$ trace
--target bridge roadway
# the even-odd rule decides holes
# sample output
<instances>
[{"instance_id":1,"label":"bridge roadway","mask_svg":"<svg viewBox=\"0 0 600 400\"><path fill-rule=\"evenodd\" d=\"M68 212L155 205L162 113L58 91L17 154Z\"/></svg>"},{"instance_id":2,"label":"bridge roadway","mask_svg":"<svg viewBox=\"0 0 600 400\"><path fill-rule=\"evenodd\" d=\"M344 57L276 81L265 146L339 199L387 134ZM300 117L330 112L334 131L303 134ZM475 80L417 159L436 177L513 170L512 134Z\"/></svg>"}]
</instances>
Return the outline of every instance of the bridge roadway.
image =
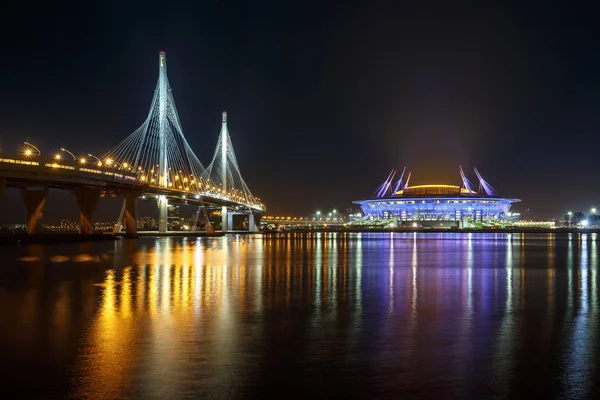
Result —
<instances>
[{"instance_id":1,"label":"bridge roadway","mask_svg":"<svg viewBox=\"0 0 600 400\"><path fill-rule=\"evenodd\" d=\"M164 195L170 203L180 203L222 209L222 226L226 232L228 227L232 227L232 215L237 214L248 215L250 232L256 230L255 218L261 216L265 207L259 203L250 204L244 202L242 198L234 199L214 191L195 192L183 189L167 188L141 181L135 173L122 171L116 168L98 167L94 164L60 161L39 155L27 157L20 155L0 153L0 195L6 187L21 188L28 215L28 233L32 234L39 233L48 190L52 188L72 191L76 198L80 211L80 229L82 234L89 234L93 232L92 215L99 197L124 197L126 202L125 213L126 236L137 236L136 199L143 195L158 197Z\"/></svg>"}]
</instances>

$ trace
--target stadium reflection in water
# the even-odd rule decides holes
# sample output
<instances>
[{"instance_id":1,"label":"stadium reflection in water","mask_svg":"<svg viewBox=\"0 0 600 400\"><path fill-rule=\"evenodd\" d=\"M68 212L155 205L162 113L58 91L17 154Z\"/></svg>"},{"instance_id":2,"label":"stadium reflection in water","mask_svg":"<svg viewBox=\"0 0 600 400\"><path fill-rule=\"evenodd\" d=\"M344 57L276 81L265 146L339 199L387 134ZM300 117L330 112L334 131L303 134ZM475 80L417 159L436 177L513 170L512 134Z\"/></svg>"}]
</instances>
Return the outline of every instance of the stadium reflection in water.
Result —
<instances>
[{"instance_id":1,"label":"stadium reflection in water","mask_svg":"<svg viewBox=\"0 0 600 400\"><path fill-rule=\"evenodd\" d=\"M24 269L10 288L2 283L2 325L13 329L2 333L2 349L23 362L17 366L2 360L4 370L10 367L14 386L20 372L34 380L52 370L53 378L32 389L24 383L19 391L25 395L37 390L50 390L77 398L175 398L286 395L292 387L296 395L307 397L323 393L374 398L406 394L440 398L489 396L592 397L599 394L600 353L598 333L598 252L596 235L444 234L333 234L250 236L187 240L179 238L144 239L85 247L54 248L29 247L8 270Z\"/></svg>"}]
</instances>

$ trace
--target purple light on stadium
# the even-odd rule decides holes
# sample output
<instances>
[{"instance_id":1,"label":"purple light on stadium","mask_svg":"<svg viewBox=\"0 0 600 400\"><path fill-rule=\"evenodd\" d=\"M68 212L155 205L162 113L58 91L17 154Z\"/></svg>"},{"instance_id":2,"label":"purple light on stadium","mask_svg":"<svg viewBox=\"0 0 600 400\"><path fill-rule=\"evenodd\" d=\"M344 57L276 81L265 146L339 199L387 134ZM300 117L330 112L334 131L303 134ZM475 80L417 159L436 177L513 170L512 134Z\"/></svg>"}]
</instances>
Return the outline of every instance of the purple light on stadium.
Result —
<instances>
[{"instance_id":1,"label":"purple light on stadium","mask_svg":"<svg viewBox=\"0 0 600 400\"><path fill-rule=\"evenodd\" d=\"M469 194L473 194L474 192L472 188L472 184L467 178L463 171L462 166L459 165L460 174L463 182L464 187L468 190Z\"/></svg>"},{"instance_id":2,"label":"purple light on stadium","mask_svg":"<svg viewBox=\"0 0 600 400\"><path fill-rule=\"evenodd\" d=\"M484 190L488 196L494 196L495 194L495 190L492 186L487 183L481 175L476 168L474 168L474 172L475 172L480 182L480 185Z\"/></svg>"},{"instance_id":3,"label":"purple light on stadium","mask_svg":"<svg viewBox=\"0 0 600 400\"><path fill-rule=\"evenodd\" d=\"M373 219L391 219L396 218L398 224L411 225L420 220L419 224L435 227L468 227L476 221L481 221L492 226L505 218L513 203L520 201L520 199L500 197L495 194L494 188L485 181L479 172L475 169L480 185L480 190L476 192L473 184L466 176L463 169L459 166L461 185L443 184L418 184L414 186L409 186L411 175L405 166L397 181L393 182L396 171L392 170L373 198L353 202L359 204L366 218ZM408 178L403 180L406 173Z\"/></svg>"},{"instance_id":4,"label":"purple light on stadium","mask_svg":"<svg viewBox=\"0 0 600 400\"><path fill-rule=\"evenodd\" d=\"M406 166L405 166L402 172L400 177L397 182L393 190L392 194L394 194L399 191L400 188L402 184L402 180L406 170Z\"/></svg>"},{"instance_id":5,"label":"purple light on stadium","mask_svg":"<svg viewBox=\"0 0 600 400\"><path fill-rule=\"evenodd\" d=\"M376 190L376 197L379 198L385 196L388 190L392 180L396 172L393 168L384 183Z\"/></svg>"}]
</instances>

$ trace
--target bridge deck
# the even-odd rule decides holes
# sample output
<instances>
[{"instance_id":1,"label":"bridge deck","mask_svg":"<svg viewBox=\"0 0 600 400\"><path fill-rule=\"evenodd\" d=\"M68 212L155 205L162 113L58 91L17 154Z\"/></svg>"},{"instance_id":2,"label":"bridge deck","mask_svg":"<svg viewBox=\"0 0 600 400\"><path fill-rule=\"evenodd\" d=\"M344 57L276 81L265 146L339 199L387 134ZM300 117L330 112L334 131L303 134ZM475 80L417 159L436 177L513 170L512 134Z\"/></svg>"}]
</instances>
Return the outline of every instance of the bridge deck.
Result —
<instances>
[{"instance_id":1,"label":"bridge deck","mask_svg":"<svg viewBox=\"0 0 600 400\"><path fill-rule=\"evenodd\" d=\"M114 170L70 163L58 163L52 159L40 156L29 159L22 159L17 155L0 153L0 178L4 179L7 187L38 187L70 190L82 186L101 187L103 196L121 196L122 192L131 191L137 192L141 195L148 195L155 196L164 195L171 201L194 205L225 206L243 209L250 209L256 212L264 211L260 204L250 204L212 192L202 192L196 193L190 190L168 188L141 182L135 174Z\"/></svg>"}]
</instances>

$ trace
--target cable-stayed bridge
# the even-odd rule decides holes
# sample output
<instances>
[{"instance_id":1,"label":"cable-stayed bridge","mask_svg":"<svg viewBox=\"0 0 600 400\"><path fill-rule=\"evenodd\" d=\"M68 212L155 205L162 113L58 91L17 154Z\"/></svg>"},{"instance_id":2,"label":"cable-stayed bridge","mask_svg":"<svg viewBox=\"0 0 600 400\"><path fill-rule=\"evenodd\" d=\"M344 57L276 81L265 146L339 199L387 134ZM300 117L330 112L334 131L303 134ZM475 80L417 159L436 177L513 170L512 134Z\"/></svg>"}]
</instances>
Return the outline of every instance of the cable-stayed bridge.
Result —
<instances>
[{"instance_id":1,"label":"cable-stayed bridge","mask_svg":"<svg viewBox=\"0 0 600 400\"><path fill-rule=\"evenodd\" d=\"M169 203L182 203L198 205L198 214L208 223L207 209L220 209L222 231L231 230L234 214L247 215L249 230L256 230L255 218L265 212L265 207L258 198L253 195L242 177L227 126L227 112L222 113L222 126L213 158L207 169L203 166L185 139L167 76L166 53L161 51L159 55L159 77L148 115L140 127L101 158L89 153L84 157L78 157L64 148L54 157L43 156L38 148L27 142L22 155L0 153L0 191L7 187L20 187L28 214L28 233L38 233L49 187L73 191L80 209L80 225L82 233L93 233L92 214L99 198L103 196L124 196L124 204L118 220L124 224L128 235L137 235L136 210L136 199L141 196L156 196L159 213L158 231L163 233L168 231L167 212ZM212 228L207 223L207 231Z\"/></svg>"}]
</instances>

